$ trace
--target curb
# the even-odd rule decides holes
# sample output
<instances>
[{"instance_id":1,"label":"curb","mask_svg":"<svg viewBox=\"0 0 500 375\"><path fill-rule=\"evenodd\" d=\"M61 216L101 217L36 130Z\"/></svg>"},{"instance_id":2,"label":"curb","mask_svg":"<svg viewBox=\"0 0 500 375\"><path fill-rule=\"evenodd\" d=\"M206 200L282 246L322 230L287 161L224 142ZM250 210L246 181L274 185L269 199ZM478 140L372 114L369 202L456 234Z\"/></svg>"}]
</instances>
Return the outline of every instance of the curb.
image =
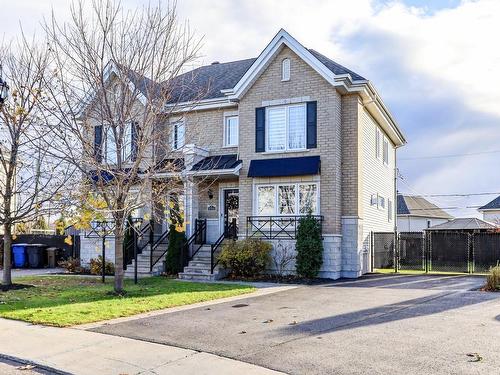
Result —
<instances>
[{"instance_id":1,"label":"curb","mask_svg":"<svg viewBox=\"0 0 500 375\"><path fill-rule=\"evenodd\" d=\"M0 352L0 362L3 362L9 364L9 362L14 364L23 365L31 365L36 366L32 369L34 372L38 372L42 374L55 375L74 375L74 374L53 368L33 361L20 358L8 355L2 354Z\"/></svg>"}]
</instances>

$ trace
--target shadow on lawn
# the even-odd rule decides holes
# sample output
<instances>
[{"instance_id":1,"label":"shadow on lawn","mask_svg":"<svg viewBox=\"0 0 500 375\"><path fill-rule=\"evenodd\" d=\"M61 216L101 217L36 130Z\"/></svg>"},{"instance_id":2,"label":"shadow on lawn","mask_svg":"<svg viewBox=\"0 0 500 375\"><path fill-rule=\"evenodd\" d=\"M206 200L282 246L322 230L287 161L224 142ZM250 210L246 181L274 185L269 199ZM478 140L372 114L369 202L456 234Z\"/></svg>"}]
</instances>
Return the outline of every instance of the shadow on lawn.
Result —
<instances>
[{"instance_id":1,"label":"shadow on lawn","mask_svg":"<svg viewBox=\"0 0 500 375\"><path fill-rule=\"evenodd\" d=\"M121 297L113 293L113 281L110 277L104 285L97 279L67 276L44 276L42 277L29 277L17 280L22 288L11 289L0 293L0 313L27 309L55 307L80 303L87 303L111 300L121 300L187 293L220 292L246 288L245 286L228 284L184 282L162 277L156 277L141 279L136 286L131 280L126 280L125 289L126 293Z\"/></svg>"},{"instance_id":2,"label":"shadow on lawn","mask_svg":"<svg viewBox=\"0 0 500 375\"><path fill-rule=\"evenodd\" d=\"M279 330L280 335L289 335L304 334L313 336L322 333L327 333L340 331L369 326L377 325L419 317L441 313L447 311L481 303L500 298L500 296L493 293L446 292L442 292L434 295L418 298L372 308L297 323L292 326L288 326Z\"/></svg>"}]
</instances>

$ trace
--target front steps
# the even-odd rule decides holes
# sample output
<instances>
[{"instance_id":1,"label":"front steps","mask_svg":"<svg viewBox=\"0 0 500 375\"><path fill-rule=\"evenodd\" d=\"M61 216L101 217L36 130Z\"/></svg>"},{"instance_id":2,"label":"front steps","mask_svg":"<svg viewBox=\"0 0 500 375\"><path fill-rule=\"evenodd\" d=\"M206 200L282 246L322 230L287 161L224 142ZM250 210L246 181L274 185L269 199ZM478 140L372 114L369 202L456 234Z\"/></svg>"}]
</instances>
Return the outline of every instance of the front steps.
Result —
<instances>
[{"instance_id":1,"label":"front steps","mask_svg":"<svg viewBox=\"0 0 500 375\"><path fill-rule=\"evenodd\" d=\"M183 272L179 273L178 277L183 280L202 281L213 281L222 278L226 275L225 271L217 265L214 270L213 274L211 274L211 245L203 245L186 267L185 267Z\"/></svg>"},{"instance_id":2,"label":"front steps","mask_svg":"<svg viewBox=\"0 0 500 375\"><path fill-rule=\"evenodd\" d=\"M165 254L153 267L152 273L150 270L150 250L149 246L146 246L141 253L137 255L137 273L138 277L147 277L156 275L160 275L163 271L163 262L165 258ZM134 278L135 262L134 258L131 263L132 264L127 265L127 268L124 272L124 276L128 278ZM154 252L159 254L165 251L168 245L165 244L160 244Z\"/></svg>"}]
</instances>

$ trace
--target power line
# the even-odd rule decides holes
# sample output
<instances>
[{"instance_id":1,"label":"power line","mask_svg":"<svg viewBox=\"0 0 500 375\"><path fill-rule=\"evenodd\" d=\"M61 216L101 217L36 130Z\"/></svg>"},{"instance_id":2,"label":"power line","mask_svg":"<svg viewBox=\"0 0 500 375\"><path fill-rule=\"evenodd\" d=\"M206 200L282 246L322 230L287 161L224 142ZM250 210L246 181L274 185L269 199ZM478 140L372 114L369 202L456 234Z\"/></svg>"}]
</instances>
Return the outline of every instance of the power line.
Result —
<instances>
[{"instance_id":1,"label":"power line","mask_svg":"<svg viewBox=\"0 0 500 375\"><path fill-rule=\"evenodd\" d=\"M485 151L468 153L456 154L443 155L425 156L412 157L402 158L398 158L398 161L413 160L434 159L449 158L453 158L467 156L474 156L486 154L500 153L500 150L492 150L490 151Z\"/></svg>"},{"instance_id":2,"label":"power line","mask_svg":"<svg viewBox=\"0 0 500 375\"><path fill-rule=\"evenodd\" d=\"M484 193L472 193L452 194L433 194L419 195L422 197L463 197L476 196L495 195L500 195L500 192L486 192Z\"/></svg>"}]
</instances>

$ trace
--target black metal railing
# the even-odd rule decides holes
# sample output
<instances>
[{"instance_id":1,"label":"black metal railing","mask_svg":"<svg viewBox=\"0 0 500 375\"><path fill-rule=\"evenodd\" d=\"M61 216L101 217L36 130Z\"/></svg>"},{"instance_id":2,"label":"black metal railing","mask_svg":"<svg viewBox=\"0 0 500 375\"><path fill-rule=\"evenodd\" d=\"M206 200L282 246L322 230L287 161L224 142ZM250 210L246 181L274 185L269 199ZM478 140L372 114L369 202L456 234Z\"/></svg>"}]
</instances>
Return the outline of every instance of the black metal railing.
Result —
<instances>
[{"instance_id":1,"label":"black metal railing","mask_svg":"<svg viewBox=\"0 0 500 375\"><path fill-rule=\"evenodd\" d=\"M164 232L157 235L155 234L154 229L154 225L152 225L149 234L149 239L148 243L150 246L150 272L152 272L154 267L163 257L168 251L169 237L170 232L168 227Z\"/></svg>"},{"instance_id":2,"label":"black metal railing","mask_svg":"<svg viewBox=\"0 0 500 375\"><path fill-rule=\"evenodd\" d=\"M303 216L247 216L246 238L257 237L268 239L296 239L299 220L307 216ZM319 215L312 215L319 223L321 228L323 220L323 216Z\"/></svg>"},{"instance_id":3,"label":"black metal railing","mask_svg":"<svg viewBox=\"0 0 500 375\"><path fill-rule=\"evenodd\" d=\"M123 245L123 250L124 254L123 269L126 270L128 265L130 265L135 258L142 252L142 248L139 248L138 242L142 237L146 233L147 233L150 227L150 223L148 222L141 226L143 220L139 218L134 218L129 220L127 224L127 233L126 233Z\"/></svg>"},{"instance_id":4,"label":"black metal railing","mask_svg":"<svg viewBox=\"0 0 500 375\"><path fill-rule=\"evenodd\" d=\"M189 262L198 252L206 242L207 223L206 219L195 219L195 229L192 235L186 241L182 246L181 251L181 268L187 266ZM191 245L199 245L193 252L190 252Z\"/></svg>"},{"instance_id":5,"label":"black metal railing","mask_svg":"<svg viewBox=\"0 0 500 375\"><path fill-rule=\"evenodd\" d=\"M219 262L219 260L216 253L220 248L225 239L229 239L233 240L233 241L237 239L238 229L237 222L234 218L226 227L222 235L216 240L214 244L211 245L211 275Z\"/></svg>"}]
</instances>

